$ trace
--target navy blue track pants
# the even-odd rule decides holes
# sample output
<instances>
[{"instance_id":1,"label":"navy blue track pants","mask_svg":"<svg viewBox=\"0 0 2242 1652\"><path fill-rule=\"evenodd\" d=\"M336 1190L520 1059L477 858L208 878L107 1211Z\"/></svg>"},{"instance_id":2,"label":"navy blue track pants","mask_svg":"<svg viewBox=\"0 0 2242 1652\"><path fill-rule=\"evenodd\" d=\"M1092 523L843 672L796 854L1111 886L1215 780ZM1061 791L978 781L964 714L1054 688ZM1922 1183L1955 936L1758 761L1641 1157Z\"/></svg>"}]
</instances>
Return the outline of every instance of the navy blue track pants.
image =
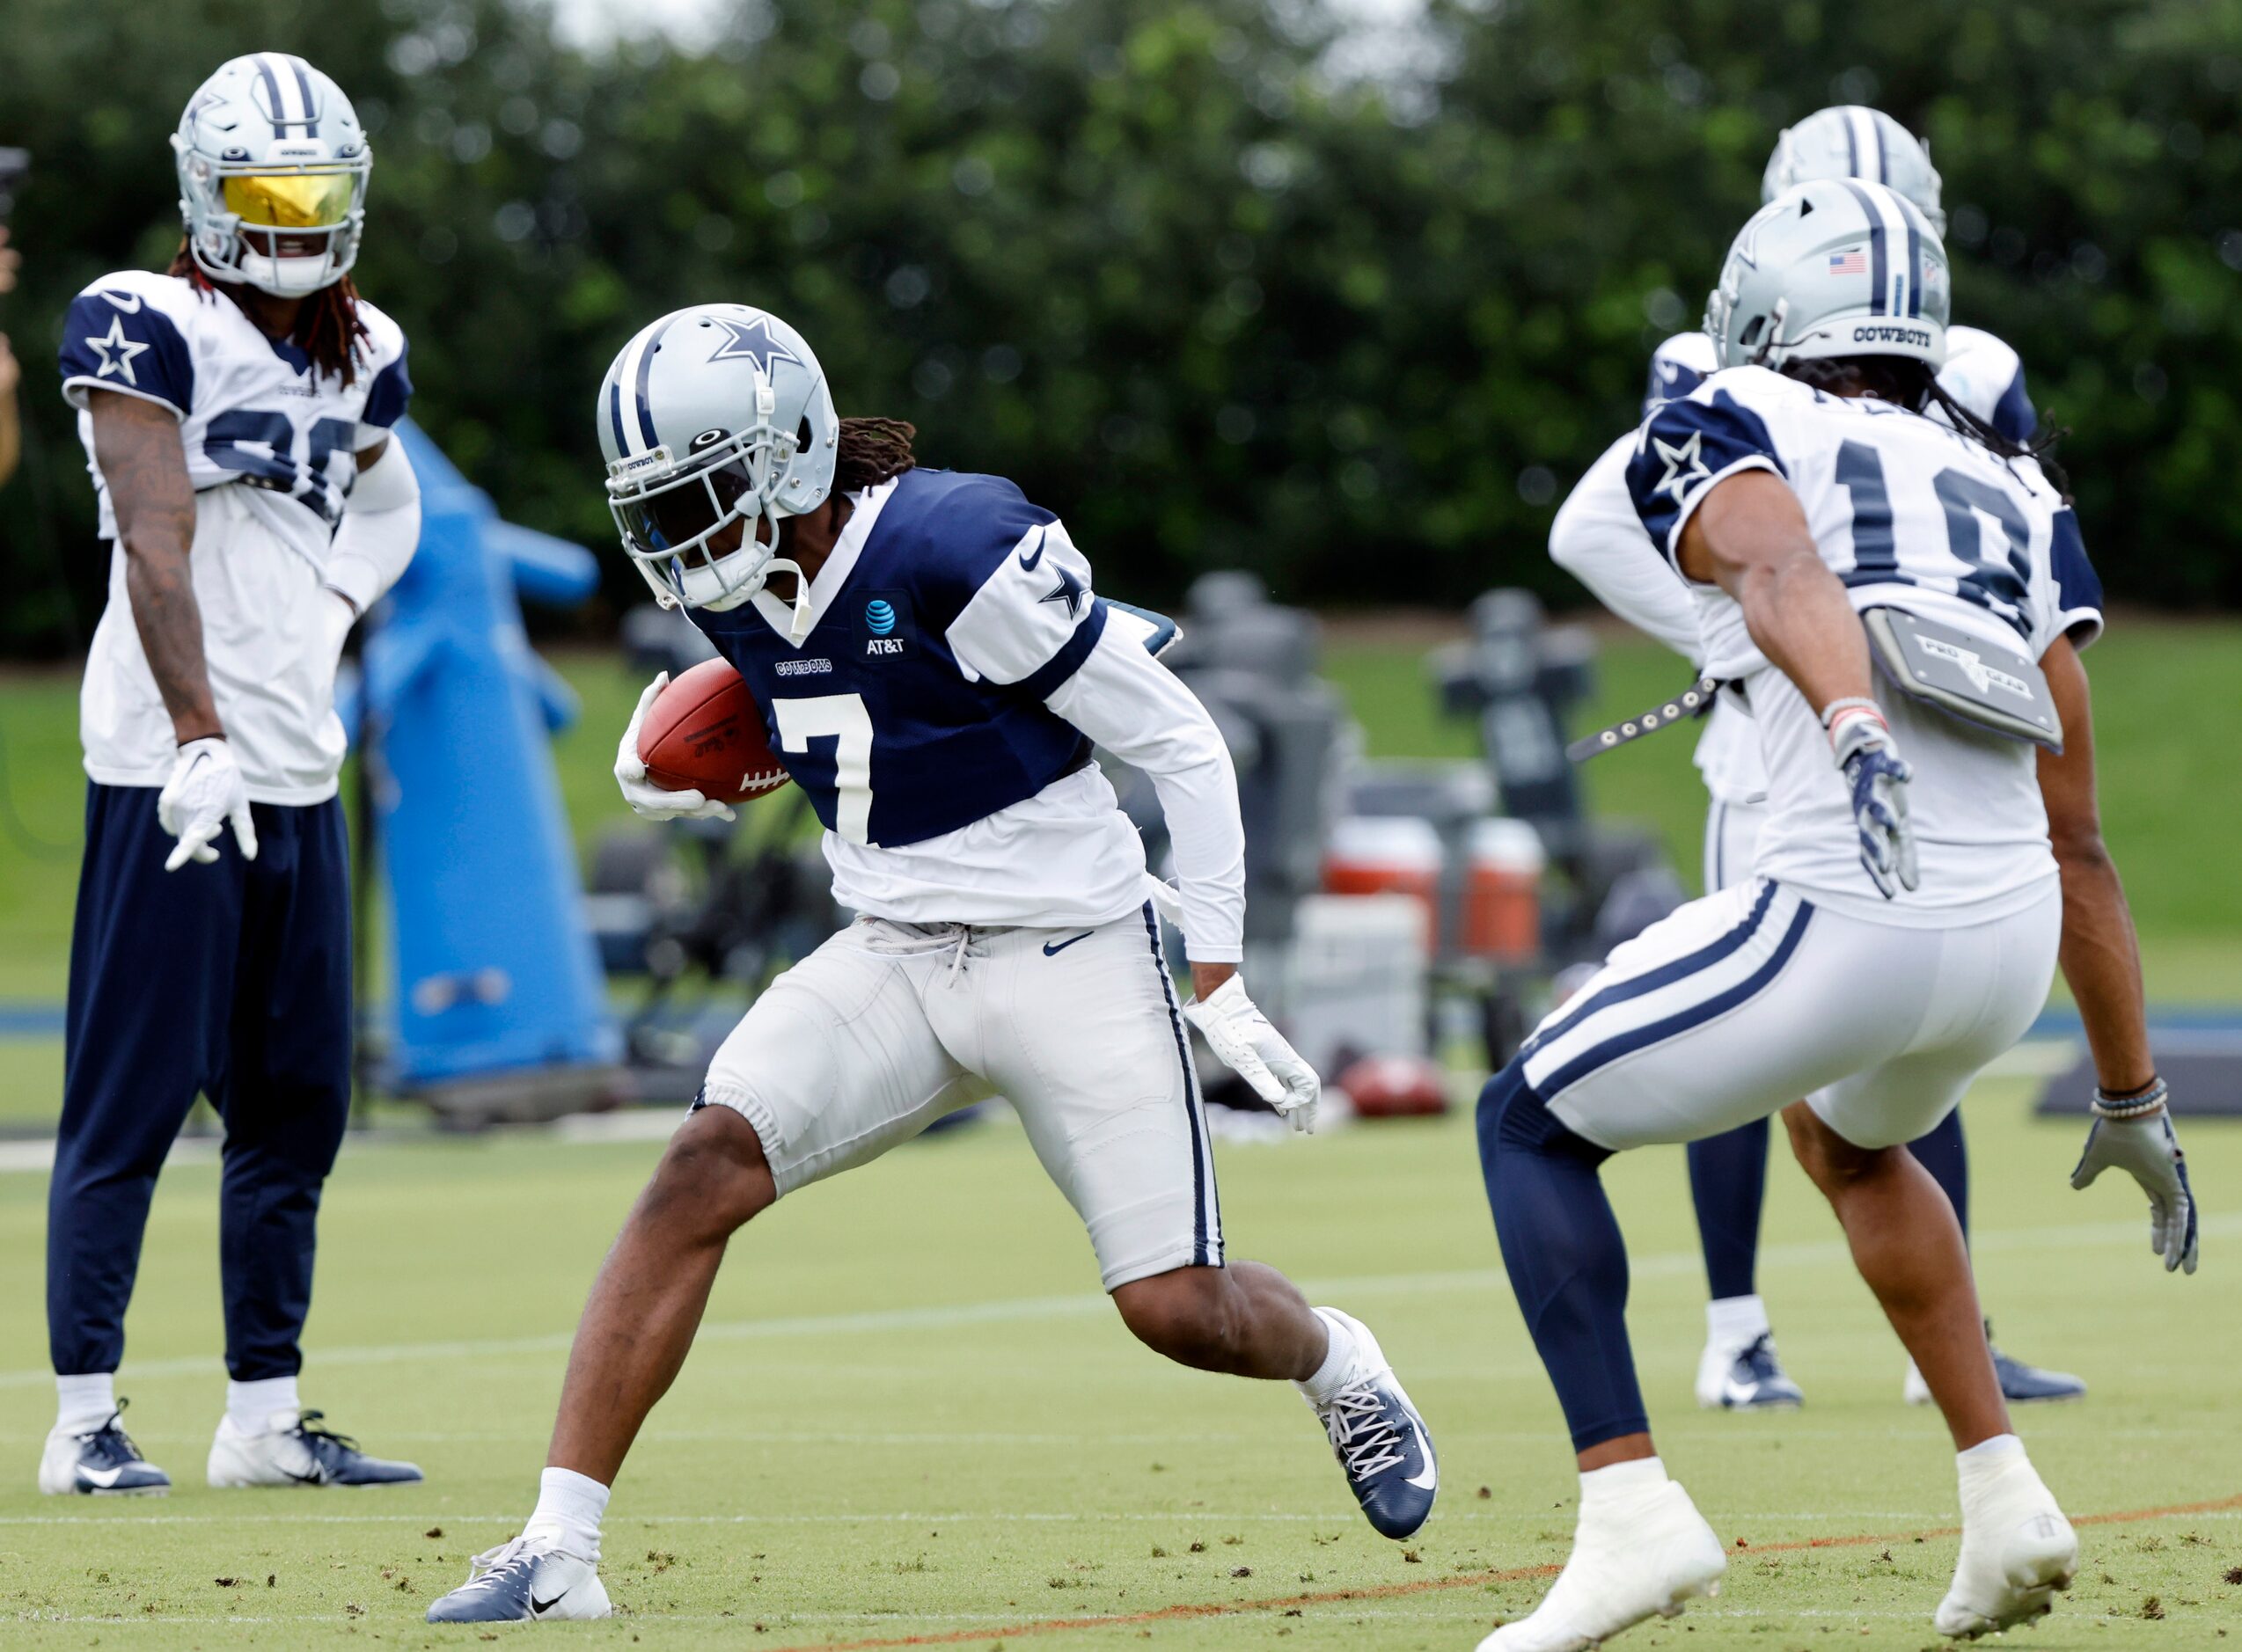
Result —
<instances>
[{"instance_id":1,"label":"navy blue track pants","mask_svg":"<svg viewBox=\"0 0 2242 1652\"><path fill-rule=\"evenodd\" d=\"M253 806L260 852L253 863L242 859L230 829L218 838L219 861L163 870L175 841L157 822L157 789L90 785L70 972L63 1108L48 1210L48 1301L51 1359L60 1375L115 1371L123 1356L123 1329L156 1178L199 1093L208 1096L224 1123L221 1246L227 1368L237 1381L293 1375L300 1367L298 1340L309 1309L319 1196L348 1120L352 1056L349 879L345 826L339 800L306 807Z\"/></svg>"}]
</instances>

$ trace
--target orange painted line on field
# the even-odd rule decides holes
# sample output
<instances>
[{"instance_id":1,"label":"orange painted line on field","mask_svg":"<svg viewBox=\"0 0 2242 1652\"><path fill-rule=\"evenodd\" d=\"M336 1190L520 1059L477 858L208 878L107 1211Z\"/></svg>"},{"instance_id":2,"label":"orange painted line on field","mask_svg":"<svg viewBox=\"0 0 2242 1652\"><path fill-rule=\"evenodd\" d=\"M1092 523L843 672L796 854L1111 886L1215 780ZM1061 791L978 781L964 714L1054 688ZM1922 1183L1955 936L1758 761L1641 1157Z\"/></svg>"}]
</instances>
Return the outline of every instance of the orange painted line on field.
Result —
<instances>
[{"instance_id":1,"label":"orange painted line on field","mask_svg":"<svg viewBox=\"0 0 2242 1652\"><path fill-rule=\"evenodd\" d=\"M774 1652L881 1652L885 1649L988 1642L1073 1631L1115 1628L1215 1617L1376 1600L1556 1575L1557 1565L1544 1564L1385 1584L1240 1601L1182 1603L1137 1612L1064 1619L1037 1619L927 1634L797 1645ZM1893 1533L1842 1535L1757 1544L1738 1539L1739 1553L1755 1554L1905 1543L1959 1536L1959 1527ZM2206 1502L2083 1516L2072 1520L2076 1526L2117 1524L2242 1509L2242 1494Z\"/></svg>"}]
</instances>

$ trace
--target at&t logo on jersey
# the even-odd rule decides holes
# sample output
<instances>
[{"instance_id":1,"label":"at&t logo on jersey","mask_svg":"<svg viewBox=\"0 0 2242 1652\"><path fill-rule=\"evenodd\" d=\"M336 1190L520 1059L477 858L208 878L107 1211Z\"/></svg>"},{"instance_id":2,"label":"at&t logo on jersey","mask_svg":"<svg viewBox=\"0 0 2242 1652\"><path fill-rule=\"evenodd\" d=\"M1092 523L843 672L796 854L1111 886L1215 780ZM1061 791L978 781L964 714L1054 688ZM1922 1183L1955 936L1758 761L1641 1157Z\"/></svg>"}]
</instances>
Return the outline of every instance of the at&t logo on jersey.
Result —
<instances>
[{"instance_id":1,"label":"at&t logo on jersey","mask_svg":"<svg viewBox=\"0 0 2242 1652\"><path fill-rule=\"evenodd\" d=\"M859 630L864 658L904 655L908 650L910 610L907 594L898 591L871 593L867 598L860 613Z\"/></svg>"}]
</instances>

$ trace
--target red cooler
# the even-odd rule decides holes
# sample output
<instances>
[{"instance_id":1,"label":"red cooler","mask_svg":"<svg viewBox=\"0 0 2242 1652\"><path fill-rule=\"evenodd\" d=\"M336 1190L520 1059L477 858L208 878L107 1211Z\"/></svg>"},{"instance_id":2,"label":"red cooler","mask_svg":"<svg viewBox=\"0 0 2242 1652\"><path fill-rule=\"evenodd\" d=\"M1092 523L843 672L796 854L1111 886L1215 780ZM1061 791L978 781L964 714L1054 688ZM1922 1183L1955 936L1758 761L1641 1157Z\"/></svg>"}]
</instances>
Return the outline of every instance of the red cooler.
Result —
<instances>
[{"instance_id":1,"label":"red cooler","mask_svg":"<svg viewBox=\"0 0 2242 1652\"><path fill-rule=\"evenodd\" d=\"M1469 833L1463 946L1465 952L1505 964L1527 964L1540 955L1539 884L1547 861L1535 829L1524 821L1497 817L1475 823Z\"/></svg>"},{"instance_id":2,"label":"red cooler","mask_svg":"<svg viewBox=\"0 0 2242 1652\"><path fill-rule=\"evenodd\" d=\"M1431 947L1437 936L1438 888L1444 856L1438 830L1427 821L1411 817L1344 817L1335 823L1324 862L1324 890L1334 895L1404 894L1418 898L1425 910L1426 944Z\"/></svg>"}]
</instances>

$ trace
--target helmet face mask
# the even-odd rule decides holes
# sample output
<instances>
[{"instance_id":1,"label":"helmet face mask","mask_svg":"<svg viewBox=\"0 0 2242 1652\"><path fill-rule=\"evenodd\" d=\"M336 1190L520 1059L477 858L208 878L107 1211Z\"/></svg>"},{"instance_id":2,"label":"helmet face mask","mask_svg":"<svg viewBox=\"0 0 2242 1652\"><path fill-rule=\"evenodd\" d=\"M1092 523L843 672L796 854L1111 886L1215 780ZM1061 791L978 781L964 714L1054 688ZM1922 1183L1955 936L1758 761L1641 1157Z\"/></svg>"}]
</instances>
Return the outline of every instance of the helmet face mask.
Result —
<instances>
[{"instance_id":1,"label":"helmet face mask","mask_svg":"<svg viewBox=\"0 0 2242 1652\"><path fill-rule=\"evenodd\" d=\"M619 353L602 383L596 409L599 439L607 466L606 493L623 548L663 605L725 610L751 599L777 570L797 574L796 626L808 622L807 580L780 552L782 522L818 508L830 494L836 464L839 422L824 375L806 340L782 319L744 304L705 304L674 312L641 330Z\"/></svg>"},{"instance_id":2,"label":"helmet face mask","mask_svg":"<svg viewBox=\"0 0 2242 1652\"><path fill-rule=\"evenodd\" d=\"M248 285L280 297L303 297L333 284L353 267L361 244L371 156L349 102L332 80L298 58L265 52L238 58L222 66L194 95L172 138L189 252L197 267L214 281Z\"/></svg>"}]
</instances>

